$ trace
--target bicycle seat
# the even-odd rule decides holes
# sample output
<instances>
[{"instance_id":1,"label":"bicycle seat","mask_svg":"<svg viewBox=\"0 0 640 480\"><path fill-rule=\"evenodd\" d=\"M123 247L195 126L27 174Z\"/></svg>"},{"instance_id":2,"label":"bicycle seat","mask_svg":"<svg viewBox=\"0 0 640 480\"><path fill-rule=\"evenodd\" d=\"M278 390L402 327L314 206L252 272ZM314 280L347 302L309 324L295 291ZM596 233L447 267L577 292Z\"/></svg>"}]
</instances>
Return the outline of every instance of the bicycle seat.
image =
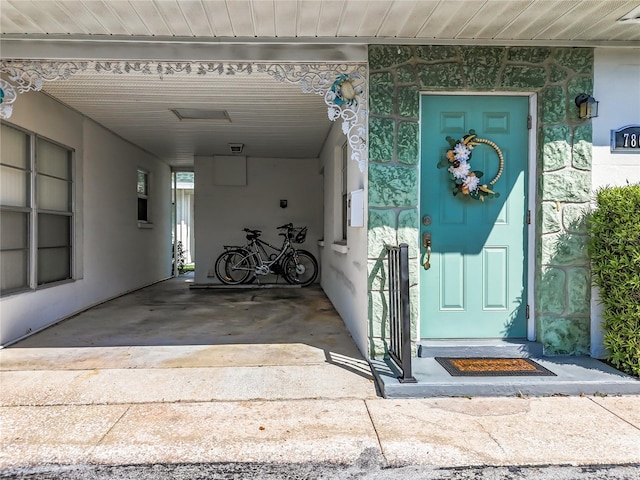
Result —
<instances>
[{"instance_id":1,"label":"bicycle seat","mask_svg":"<svg viewBox=\"0 0 640 480\"><path fill-rule=\"evenodd\" d=\"M277 227L277 229L289 229L293 227L293 224L291 223L290 223Z\"/></svg>"},{"instance_id":2,"label":"bicycle seat","mask_svg":"<svg viewBox=\"0 0 640 480\"><path fill-rule=\"evenodd\" d=\"M246 239L250 241L254 240L260 237L261 233L261 230L256 230L245 228L242 230L246 232Z\"/></svg>"}]
</instances>

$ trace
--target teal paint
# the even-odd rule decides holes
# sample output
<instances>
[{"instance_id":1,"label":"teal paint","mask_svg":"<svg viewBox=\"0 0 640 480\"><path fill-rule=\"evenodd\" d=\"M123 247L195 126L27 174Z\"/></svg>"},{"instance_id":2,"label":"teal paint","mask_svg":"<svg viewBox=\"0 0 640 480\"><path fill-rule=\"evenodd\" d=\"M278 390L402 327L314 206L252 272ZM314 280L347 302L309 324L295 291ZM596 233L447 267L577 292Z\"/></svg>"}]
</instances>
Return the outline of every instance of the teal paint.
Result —
<instances>
[{"instance_id":1,"label":"teal paint","mask_svg":"<svg viewBox=\"0 0 640 480\"><path fill-rule=\"evenodd\" d=\"M536 298L558 295L551 312L537 304L535 313L538 340L543 343L547 354L584 354L589 342L589 318L570 312L585 311L578 303L586 304L590 299L568 293L582 291L569 285L579 274L589 268L589 261L580 238L564 241L571 237L586 237L581 225L580 212L589 206L591 175L591 122L577 119L574 98L581 91L591 92L593 87L593 48L513 47L405 46L373 45L369 48L370 86L370 121L384 119L395 124L392 157L370 161L369 182L370 199L375 196L376 204L370 209L391 211L396 218L418 207L417 194L411 204L411 194L406 190L400 195L380 195L386 178L405 178L407 173L395 176L389 173L378 175L375 165L386 165L387 169L418 169L410 162L414 152L420 151L418 132L418 118L413 116L420 91L513 91L536 92L538 96L538 147L536 163L538 173L536 211L546 213L537 217L536 232L536 270L539 274L535 287ZM398 224L395 240L409 240L412 264L419 266L418 226ZM382 328L370 329L371 355L384 355L385 341L379 336ZM369 246L369 273L380 264L379 239ZM545 284L542 272L550 269L563 272L560 280ZM370 282L370 295L377 295L388 287L377 280ZM542 244L557 243L559 236L564 243L557 257L551 248L545 248L544 258ZM412 298L416 297L417 281L411 281ZM369 141L382 143L369 131ZM410 182L418 178L418 172L408 177ZM390 128L385 125L385 142ZM412 318L416 309L412 302ZM376 322L382 317L376 312ZM397 98L400 93L402 106Z\"/></svg>"},{"instance_id":2,"label":"teal paint","mask_svg":"<svg viewBox=\"0 0 640 480\"><path fill-rule=\"evenodd\" d=\"M538 210L541 227L541 231L543 234L552 233L559 233L562 227L561 222L561 216L554 203L543 203Z\"/></svg>"},{"instance_id":3,"label":"teal paint","mask_svg":"<svg viewBox=\"0 0 640 480\"><path fill-rule=\"evenodd\" d=\"M415 140L417 138L419 127L417 123L413 122L400 122L398 125L397 143L398 161L401 163L411 164L413 165L417 164L419 160L418 155L418 146Z\"/></svg>"},{"instance_id":4,"label":"teal paint","mask_svg":"<svg viewBox=\"0 0 640 480\"><path fill-rule=\"evenodd\" d=\"M431 224L421 227L421 235L432 235L431 268L421 270L420 280L421 300L421 337L426 339L439 338L525 338L527 333L526 315L527 295L526 275L527 255L527 233L525 224L527 201L528 156L517 153L528 151L527 119L529 111L529 97L497 96L465 96L423 95L421 105L421 187L420 214L430 216ZM438 169L437 165L450 147L446 136L459 140L472 127L479 137L494 141L506 156L504 172L491 189L501 195L496 198L488 198L484 201L474 200L463 194L452 195L447 168ZM480 144L473 148L469 163L472 169L485 172L480 184L487 183L495 177L499 168L499 157L491 146ZM427 255L423 246L422 255Z\"/></svg>"},{"instance_id":5,"label":"teal paint","mask_svg":"<svg viewBox=\"0 0 640 480\"><path fill-rule=\"evenodd\" d=\"M395 135L395 124L394 120L385 118L372 118L369 124L370 139L369 150L369 161L374 162L390 162L393 158L393 151Z\"/></svg>"},{"instance_id":6,"label":"teal paint","mask_svg":"<svg viewBox=\"0 0 640 480\"><path fill-rule=\"evenodd\" d=\"M398 207L409 207L417 205L418 193L418 173L416 168L412 167L392 166L377 164L371 164L369 170L370 183L369 186L369 203L370 207L385 207L389 206Z\"/></svg>"}]
</instances>

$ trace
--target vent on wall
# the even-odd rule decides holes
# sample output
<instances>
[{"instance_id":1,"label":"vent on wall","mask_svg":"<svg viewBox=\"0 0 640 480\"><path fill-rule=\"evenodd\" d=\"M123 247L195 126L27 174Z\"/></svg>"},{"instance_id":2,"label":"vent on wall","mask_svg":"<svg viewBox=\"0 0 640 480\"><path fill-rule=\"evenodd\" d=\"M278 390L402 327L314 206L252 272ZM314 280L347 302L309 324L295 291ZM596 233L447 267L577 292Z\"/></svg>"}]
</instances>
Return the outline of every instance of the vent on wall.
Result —
<instances>
[{"instance_id":1,"label":"vent on wall","mask_svg":"<svg viewBox=\"0 0 640 480\"><path fill-rule=\"evenodd\" d=\"M219 122L230 123L231 121L227 111L223 110L206 110L182 108L169 109L177 116L180 121L200 121Z\"/></svg>"},{"instance_id":2,"label":"vent on wall","mask_svg":"<svg viewBox=\"0 0 640 480\"><path fill-rule=\"evenodd\" d=\"M638 6L625 15L616 21L619 23L640 23L640 6Z\"/></svg>"},{"instance_id":3,"label":"vent on wall","mask_svg":"<svg viewBox=\"0 0 640 480\"><path fill-rule=\"evenodd\" d=\"M240 143L230 143L229 146L231 153L235 155L242 153L244 146L244 144Z\"/></svg>"}]
</instances>

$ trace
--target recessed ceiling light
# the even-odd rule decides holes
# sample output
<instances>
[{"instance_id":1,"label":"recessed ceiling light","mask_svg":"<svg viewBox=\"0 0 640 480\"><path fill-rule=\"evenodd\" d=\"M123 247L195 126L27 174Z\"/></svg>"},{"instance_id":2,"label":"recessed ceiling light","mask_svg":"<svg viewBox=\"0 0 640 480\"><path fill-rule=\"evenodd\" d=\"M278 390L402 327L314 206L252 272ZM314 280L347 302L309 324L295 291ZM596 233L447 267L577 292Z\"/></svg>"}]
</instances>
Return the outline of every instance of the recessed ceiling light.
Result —
<instances>
[{"instance_id":1,"label":"recessed ceiling light","mask_svg":"<svg viewBox=\"0 0 640 480\"><path fill-rule=\"evenodd\" d=\"M199 109L178 108L174 109L169 109L182 121L200 121L221 122L230 123L231 120L226 110L207 110Z\"/></svg>"}]
</instances>

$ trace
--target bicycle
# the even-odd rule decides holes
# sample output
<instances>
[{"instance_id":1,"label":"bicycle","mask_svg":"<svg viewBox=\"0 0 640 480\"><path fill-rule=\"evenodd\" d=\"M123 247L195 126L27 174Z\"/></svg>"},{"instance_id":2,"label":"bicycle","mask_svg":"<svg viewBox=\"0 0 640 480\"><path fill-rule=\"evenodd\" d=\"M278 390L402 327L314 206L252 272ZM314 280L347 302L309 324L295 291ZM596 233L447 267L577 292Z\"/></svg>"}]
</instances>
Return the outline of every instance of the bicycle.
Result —
<instances>
[{"instance_id":1,"label":"bicycle","mask_svg":"<svg viewBox=\"0 0 640 480\"><path fill-rule=\"evenodd\" d=\"M306 240L307 227L296 228L290 223L276 228L287 231L278 233L283 237L283 244L279 248L261 239L262 231L245 228L242 230L246 233L247 245L240 247L233 247L225 246L226 250L217 259L215 265L215 274L222 283L229 285L236 285L244 283L250 283L260 276L265 276L271 274L282 275L287 283L302 286L308 286L316 280L318 273L318 263L314 256L308 251L294 248L293 243L302 243ZM267 248L274 252L269 255Z\"/></svg>"}]
</instances>

